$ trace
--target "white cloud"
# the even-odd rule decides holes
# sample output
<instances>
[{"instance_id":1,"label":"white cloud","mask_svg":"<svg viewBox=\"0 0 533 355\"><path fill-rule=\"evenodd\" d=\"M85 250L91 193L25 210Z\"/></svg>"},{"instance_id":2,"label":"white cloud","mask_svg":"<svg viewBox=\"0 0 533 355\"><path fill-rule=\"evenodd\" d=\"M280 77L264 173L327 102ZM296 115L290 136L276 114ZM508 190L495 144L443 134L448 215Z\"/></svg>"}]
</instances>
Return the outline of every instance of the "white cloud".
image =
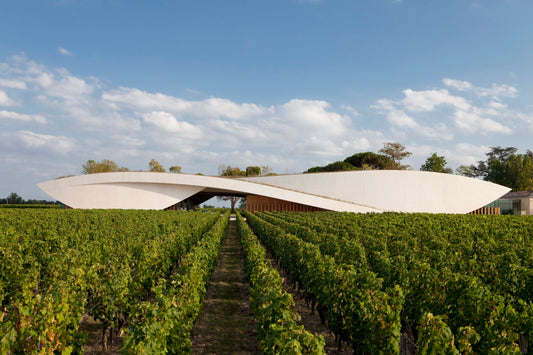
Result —
<instances>
[{"instance_id":1,"label":"white cloud","mask_svg":"<svg viewBox=\"0 0 533 355\"><path fill-rule=\"evenodd\" d=\"M498 96L507 96L514 95L515 91L510 86L494 84L491 90L477 87L465 81L444 78L443 84L460 92L471 91L477 93L480 100L490 95L486 94L490 92L498 95L492 95L488 103L479 102L475 104L464 97L450 94L447 89L440 89L416 91L408 88L403 91L404 98L397 101L386 99L379 99L373 107L386 116L387 121L396 127L413 131L422 136L429 138L451 140L453 136L446 124L446 120L451 119L460 134L485 134L489 133L512 134L511 128L497 121L502 118L515 116L501 100ZM419 122L431 120L439 120L432 125L424 125ZM442 109L451 108L454 112L450 114Z\"/></svg>"},{"instance_id":2,"label":"white cloud","mask_svg":"<svg viewBox=\"0 0 533 355\"><path fill-rule=\"evenodd\" d=\"M424 94L419 96L421 100L415 99L418 95L410 90L408 90L409 100L405 101L397 102L385 99L381 99L377 101L376 105L371 106L379 112L386 115L387 121L396 127L413 130L416 133L427 138L449 140L453 139L453 135L444 123L439 123L434 127L425 126L419 123L411 116L406 113L402 108L410 107L412 111L428 111L428 107L436 107L427 98ZM412 108L417 107L416 110Z\"/></svg>"},{"instance_id":3,"label":"white cloud","mask_svg":"<svg viewBox=\"0 0 533 355\"><path fill-rule=\"evenodd\" d=\"M437 106L444 105L448 105L460 109L467 109L471 106L464 98L456 96L450 95L448 91L444 89L440 90L436 90L414 91L410 89L403 90L405 97L402 101L403 106L408 110L414 112L424 112L433 111Z\"/></svg>"},{"instance_id":4,"label":"white cloud","mask_svg":"<svg viewBox=\"0 0 533 355\"><path fill-rule=\"evenodd\" d=\"M435 151L470 160L478 156L473 152L460 153L460 148L453 148L454 138L469 133L476 141L488 134L508 134L526 124L533 129L533 115L512 110L507 98L513 91L499 84L488 88L499 95L489 95L470 83L446 78L442 87L425 90L405 89L398 99L380 99L372 106L374 113L361 113L354 107L347 105L336 106L327 101L296 98L271 106L256 102L242 102L220 97L197 98L190 100L180 97L128 87L110 88L96 78L76 76L65 69L49 68L29 60L22 54L0 64L0 86L8 99L14 98L25 108L24 112L43 112L42 116L0 110L0 124L11 128L17 125L18 132L0 133L3 152L16 155L19 151L28 154L74 151L71 159L77 159L75 166L88 159L113 159L119 164L134 169L145 168L148 161L154 157L166 166L178 164L191 172L214 172L219 163L236 164L270 164L277 172L305 170L311 166L325 164L362 151L378 151L384 142L399 141L415 146L421 137L429 141L447 142L448 150L432 147L424 158ZM24 124L51 123L45 128L54 129L54 136L34 128L28 132ZM13 90L26 90L14 94Z\"/></svg>"},{"instance_id":5,"label":"white cloud","mask_svg":"<svg viewBox=\"0 0 533 355\"><path fill-rule=\"evenodd\" d=\"M497 84L493 83L490 88L486 88L475 86L468 82L449 78L444 78L443 83L447 86L458 91L470 91L477 95L481 97L487 96L502 97L507 97L512 98L516 97L518 93L518 89L512 86L504 84Z\"/></svg>"},{"instance_id":6,"label":"white cloud","mask_svg":"<svg viewBox=\"0 0 533 355\"><path fill-rule=\"evenodd\" d=\"M46 118L40 115L32 115L22 114L15 112L10 111L0 110L0 120L2 119L20 121L30 122L43 123L41 124L47 123L47 122Z\"/></svg>"},{"instance_id":7,"label":"white cloud","mask_svg":"<svg viewBox=\"0 0 533 355\"><path fill-rule=\"evenodd\" d=\"M329 111L331 105L325 101L294 99L276 109L283 121L291 125L300 130L310 130L318 132L324 135L341 135L349 129L348 125L350 121L348 117Z\"/></svg>"},{"instance_id":8,"label":"white cloud","mask_svg":"<svg viewBox=\"0 0 533 355\"><path fill-rule=\"evenodd\" d=\"M210 98L199 101L190 101L175 97L159 93L154 94L132 88L127 88L123 87L118 90L113 90L103 93L102 98L105 101L113 104L124 105L144 110L159 110L174 113L180 115L201 116L207 118L217 118L224 117L234 119L240 119L263 114L269 110L259 105L246 103L240 104L234 102L230 100L219 98Z\"/></svg>"},{"instance_id":9,"label":"white cloud","mask_svg":"<svg viewBox=\"0 0 533 355\"><path fill-rule=\"evenodd\" d=\"M360 116L360 113L354 108L348 105L342 105L341 108L348 112L354 117Z\"/></svg>"},{"instance_id":10,"label":"white cloud","mask_svg":"<svg viewBox=\"0 0 533 355\"><path fill-rule=\"evenodd\" d=\"M10 88L15 89L26 90L27 88L27 86L25 82L21 80L13 80L0 78L0 87Z\"/></svg>"},{"instance_id":11,"label":"white cloud","mask_svg":"<svg viewBox=\"0 0 533 355\"><path fill-rule=\"evenodd\" d=\"M39 149L47 149L59 153L64 154L68 154L75 148L74 139L63 136L56 136L50 135L40 134L25 130L22 130L17 132L13 132L12 135L14 137L27 148L32 150Z\"/></svg>"},{"instance_id":12,"label":"white cloud","mask_svg":"<svg viewBox=\"0 0 533 355\"><path fill-rule=\"evenodd\" d=\"M172 114L166 112L158 111L154 111L142 115L143 121L151 124L161 129L166 132L175 133L179 133L182 135L186 135L190 137L195 137L197 138L201 136L201 130L188 122L181 122L176 119Z\"/></svg>"},{"instance_id":13,"label":"white cloud","mask_svg":"<svg viewBox=\"0 0 533 355\"><path fill-rule=\"evenodd\" d=\"M8 97L8 96L5 91L0 90L0 106L17 106L17 103Z\"/></svg>"},{"instance_id":14,"label":"white cloud","mask_svg":"<svg viewBox=\"0 0 533 355\"><path fill-rule=\"evenodd\" d=\"M458 91L468 91L472 90L473 86L472 84L466 81L457 80L448 78L443 78L443 83L447 86L452 88Z\"/></svg>"},{"instance_id":15,"label":"white cloud","mask_svg":"<svg viewBox=\"0 0 533 355\"><path fill-rule=\"evenodd\" d=\"M454 114L455 125L466 133L486 133L490 132L506 134L511 134L512 130L508 127L503 125L496 121L492 119L481 117L477 112L473 111L468 112L468 111L457 110Z\"/></svg>"},{"instance_id":16,"label":"white cloud","mask_svg":"<svg viewBox=\"0 0 533 355\"><path fill-rule=\"evenodd\" d=\"M58 51L59 53L63 55L71 56L73 53L64 48L60 47L59 46Z\"/></svg>"}]
</instances>

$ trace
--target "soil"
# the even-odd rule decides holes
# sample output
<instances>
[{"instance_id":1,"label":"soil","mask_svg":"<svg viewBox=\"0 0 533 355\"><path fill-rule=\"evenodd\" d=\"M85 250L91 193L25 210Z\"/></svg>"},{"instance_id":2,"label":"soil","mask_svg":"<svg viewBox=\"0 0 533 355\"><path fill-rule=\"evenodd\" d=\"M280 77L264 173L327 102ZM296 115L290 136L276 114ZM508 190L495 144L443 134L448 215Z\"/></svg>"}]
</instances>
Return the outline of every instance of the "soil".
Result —
<instances>
[{"instance_id":1,"label":"soil","mask_svg":"<svg viewBox=\"0 0 533 355\"><path fill-rule=\"evenodd\" d=\"M103 333L104 327L102 322L96 320L92 317L84 314L80 323L79 331L87 332L87 341L83 348L84 348L84 354L91 355L107 354L112 355L120 354L119 350L122 344L123 338L115 331L113 331L112 339L108 341L108 346L107 351L103 351Z\"/></svg>"},{"instance_id":2,"label":"soil","mask_svg":"<svg viewBox=\"0 0 533 355\"><path fill-rule=\"evenodd\" d=\"M249 297L249 287L244 271L242 249L236 228L236 222L232 217L222 245L218 265L213 274L205 296L203 314L193 329L191 338L194 354L259 354L256 326L250 306Z\"/></svg>"}]
</instances>

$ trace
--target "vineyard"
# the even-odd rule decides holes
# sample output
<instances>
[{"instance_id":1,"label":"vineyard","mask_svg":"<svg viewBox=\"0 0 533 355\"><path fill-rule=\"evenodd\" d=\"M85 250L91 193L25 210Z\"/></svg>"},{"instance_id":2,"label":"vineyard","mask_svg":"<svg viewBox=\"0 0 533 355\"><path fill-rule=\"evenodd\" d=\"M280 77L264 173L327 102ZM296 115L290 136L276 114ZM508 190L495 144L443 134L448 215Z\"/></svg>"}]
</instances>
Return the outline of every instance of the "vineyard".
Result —
<instances>
[{"instance_id":1,"label":"vineyard","mask_svg":"<svg viewBox=\"0 0 533 355\"><path fill-rule=\"evenodd\" d=\"M290 280L343 346L351 346L355 353L368 354L518 354L532 352L527 340L533 337L533 220L527 217L497 216L406 214L379 214L271 212L237 214L237 220L229 222L229 214L169 211L67 210L49 209L0 209L0 354L37 353L82 353L88 336L80 327L81 318L91 317L102 325L101 343L104 349L113 338L121 337L121 352L137 354L168 353L191 353L191 330L202 313L203 298L229 223L236 223L250 289L250 305L256 323L260 352L324 354L324 338L306 330L276 268L280 267L290 275Z\"/></svg>"},{"instance_id":2,"label":"vineyard","mask_svg":"<svg viewBox=\"0 0 533 355\"><path fill-rule=\"evenodd\" d=\"M356 353L398 353L402 346L402 352L413 353L453 354L464 353L526 353L528 349L527 339L533 332L533 219L508 216L441 215L413 214L381 214L363 215L339 213L259 213L259 215L245 214L252 228L306 292L309 298L337 336L351 343Z\"/></svg>"}]
</instances>

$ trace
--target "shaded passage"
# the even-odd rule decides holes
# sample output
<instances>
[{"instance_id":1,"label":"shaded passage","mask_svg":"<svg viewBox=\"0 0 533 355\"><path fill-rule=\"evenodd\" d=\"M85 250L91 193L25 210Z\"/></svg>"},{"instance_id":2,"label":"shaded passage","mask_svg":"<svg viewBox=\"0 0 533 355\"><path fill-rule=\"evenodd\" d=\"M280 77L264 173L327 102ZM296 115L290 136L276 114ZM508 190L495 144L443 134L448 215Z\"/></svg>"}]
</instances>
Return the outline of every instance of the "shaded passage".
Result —
<instances>
[{"instance_id":1,"label":"shaded passage","mask_svg":"<svg viewBox=\"0 0 533 355\"><path fill-rule=\"evenodd\" d=\"M244 270L242 250L236 227L236 222L232 216L229 224L219 257L218 265L214 272L205 297L203 315L192 330L192 337L193 353L214 354L259 354L257 338L256 326L250 306L249 297L249 287Z\"/></svg>"}]
</instances>

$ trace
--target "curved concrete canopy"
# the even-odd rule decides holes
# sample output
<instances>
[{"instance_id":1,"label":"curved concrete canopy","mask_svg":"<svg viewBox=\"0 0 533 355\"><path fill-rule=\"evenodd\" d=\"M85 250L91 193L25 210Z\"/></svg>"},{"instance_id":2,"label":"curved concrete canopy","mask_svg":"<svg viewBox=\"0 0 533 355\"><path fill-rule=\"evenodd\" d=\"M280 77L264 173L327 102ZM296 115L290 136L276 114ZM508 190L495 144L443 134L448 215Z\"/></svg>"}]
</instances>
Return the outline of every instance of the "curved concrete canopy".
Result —
<instances>
[{"instance_id":1,"label":"curved concrete canopy","mask_svg":"<svg viewBox=\"0 0 533 355\"><path fill-rule=\"evenodd\" d=\"M449 174L413 171L388 170L374 170L325 173L284 175L261 177L231 178L183 174L143 172L127 172L92 174L62 178L38 184L41 189L54 198L73 208L159 209L163 209L201 193L211 196L218 195L258 195L333 211L370 212L397 211L402 212L467 213L488 204L510 190L506 187L483 181Z\"/></svg>"}]
</instances>

